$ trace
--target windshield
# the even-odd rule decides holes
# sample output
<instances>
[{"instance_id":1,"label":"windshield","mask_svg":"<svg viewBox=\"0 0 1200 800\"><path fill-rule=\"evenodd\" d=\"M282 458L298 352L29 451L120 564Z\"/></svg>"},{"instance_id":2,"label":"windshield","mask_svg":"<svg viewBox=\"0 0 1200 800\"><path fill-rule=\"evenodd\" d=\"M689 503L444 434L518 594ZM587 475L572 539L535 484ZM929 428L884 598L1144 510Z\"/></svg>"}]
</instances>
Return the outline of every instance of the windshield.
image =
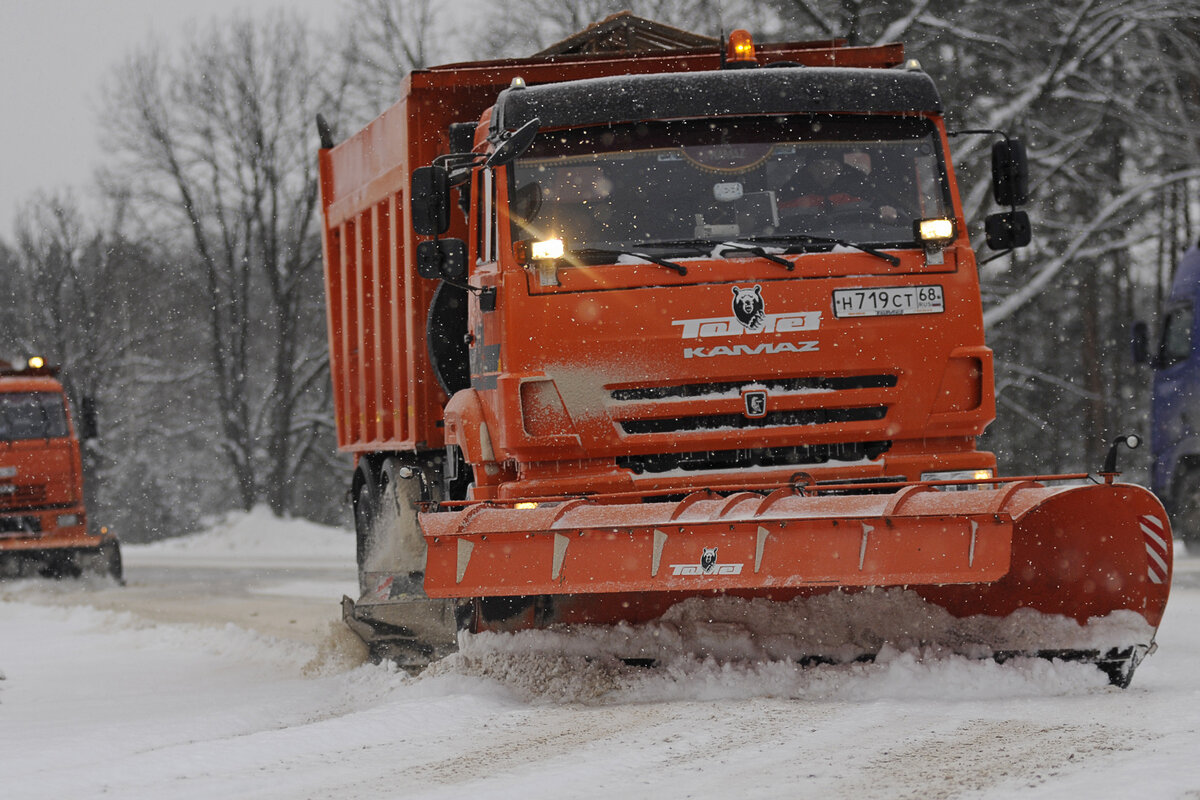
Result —
<instances>
[{"instance_id":1,"label":"windshield","mask_svg":"<svg viewBox=\"0 0 1200 800\"><path fill-rule=\"evenodd\" d=\"M54 393L23 392L0 394L0 440L7 441L64 437L68 435L67 419L62 396Z\"/></svg>"},{"instance_id":2,"label":"windshield","mask_svg":"<svg viewBox=\"0 0 1200 800\"><path fill-rule=\"evenodd\" d=\"M817 116L647 122L544 133L511 169L510 198L515 240L562 238L568 250L645 248L659 242L677 245L755 239L786 245L788 235L831 238L882 246L912 246L915 219L949 216L948 188L934 126L925 119L892 117Z\"/></svg>"}]
</instances>

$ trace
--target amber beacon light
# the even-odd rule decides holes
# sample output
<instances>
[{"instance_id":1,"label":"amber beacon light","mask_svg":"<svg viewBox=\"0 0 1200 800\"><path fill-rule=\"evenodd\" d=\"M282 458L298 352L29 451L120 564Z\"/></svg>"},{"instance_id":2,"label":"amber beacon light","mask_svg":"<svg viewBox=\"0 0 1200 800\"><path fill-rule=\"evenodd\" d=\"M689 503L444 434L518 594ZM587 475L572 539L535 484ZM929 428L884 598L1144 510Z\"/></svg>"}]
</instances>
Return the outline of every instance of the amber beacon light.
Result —
<instances>
[{"instance_id":1,"label":"amber beacon light","mask_svg":"<svg viewBox=\"0 0 1200 800\"><path fill-rule=\"evenodd\" d=\"M739 63L744 64L756 62L755 46L751 35L747 30L739 29L732 32L729 38L726 55L727 62L731 64Z\"/></svg>"}]
</instances>

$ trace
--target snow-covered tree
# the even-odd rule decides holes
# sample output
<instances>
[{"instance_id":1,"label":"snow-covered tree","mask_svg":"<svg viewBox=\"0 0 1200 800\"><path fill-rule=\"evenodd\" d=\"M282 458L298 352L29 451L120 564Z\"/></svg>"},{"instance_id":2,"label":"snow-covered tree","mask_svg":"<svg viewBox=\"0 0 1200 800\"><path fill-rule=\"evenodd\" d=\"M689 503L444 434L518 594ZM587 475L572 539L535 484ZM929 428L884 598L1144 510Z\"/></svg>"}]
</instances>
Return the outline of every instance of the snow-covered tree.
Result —
<instances>
[{"instance_id":1,"label":"snow-covered tree","mask_svg":"<svg viewBox=\"0 0 1200 800\"><path fill-rule=\"evenodd\" d=\"M315 115L319 111L335 115L339 105L338 69L328 70L325 55L316 51L309 31L295 18L277 14L259 23L243 18L195 34L185 48L170 56L152 47L132 56L118 74L108 101L108 133L116 164L113 171L147 230L192 278L190 295L176 298L182 304L194 303L203 315L203 328L195 331L192 358L206 366L217 411L214 434L234 480L239 505L245 509L264 498L276 513L290 511L296 476L313 450L313 437L329 430L324 385L327 381L319 234Z\"/></svg>"}]
</instances>

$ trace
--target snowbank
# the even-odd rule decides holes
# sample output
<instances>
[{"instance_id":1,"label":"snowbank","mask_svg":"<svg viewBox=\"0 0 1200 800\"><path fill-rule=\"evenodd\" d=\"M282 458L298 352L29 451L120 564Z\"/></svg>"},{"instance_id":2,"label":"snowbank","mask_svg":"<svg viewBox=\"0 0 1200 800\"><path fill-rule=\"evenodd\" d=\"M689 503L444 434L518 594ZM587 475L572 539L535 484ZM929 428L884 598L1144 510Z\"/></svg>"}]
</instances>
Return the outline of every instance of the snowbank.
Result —
<instances>
[{"instance_id":1,"label":"snowbank","mask_svg":"<svg viewBox=\"0 0 1200 800\"><path fill-rule=\"evenodd\" d=\"M276 518L266 506L259 506L247 513L241 512L232 513L202 532L143 545L122 545L122 552L127 565L154 564L218 565L226 563L285 567L309 565L314 566L355 566L355 543L353 531L321 525L304 520Z\"/></svg>"}]
</instances>

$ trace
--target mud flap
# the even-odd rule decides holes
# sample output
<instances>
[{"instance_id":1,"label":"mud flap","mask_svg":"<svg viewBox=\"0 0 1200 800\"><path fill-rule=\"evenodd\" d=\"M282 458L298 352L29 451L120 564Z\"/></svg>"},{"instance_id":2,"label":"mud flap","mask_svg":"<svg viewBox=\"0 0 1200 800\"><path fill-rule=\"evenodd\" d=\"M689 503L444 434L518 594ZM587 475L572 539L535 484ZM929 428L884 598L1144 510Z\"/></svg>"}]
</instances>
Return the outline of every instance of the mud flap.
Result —
<instances>
[{"instance_id":1,"label":"mud flap","mask_svg":"<svg viewBox=\"0 0 1200 800\"><path fill-rule=\"evenodd\" d=\"M93 551L83 550L77 551L74 559L83 575L93 575L101 577L110 577L120 585L125 585L123 574L123 565L119 542L116 538L110 537L101 542L100 547Z\"/></svg>"},{"instance_id":2,"label":"mud flap","mask_svg":"<svg viewBox=\"0 0 1200 800\"><path fill-rule=\"evenodd\" d=\"M342 614L344 623L368 646L371 659L377 662L388 660L407 670L418 671L430 663L456 651L457 639L456 602L449 600L437 600L412 596L396 600L376 601L361 599L357 603L348 596L342 598Z\"/></svg>"}]
</instances>

